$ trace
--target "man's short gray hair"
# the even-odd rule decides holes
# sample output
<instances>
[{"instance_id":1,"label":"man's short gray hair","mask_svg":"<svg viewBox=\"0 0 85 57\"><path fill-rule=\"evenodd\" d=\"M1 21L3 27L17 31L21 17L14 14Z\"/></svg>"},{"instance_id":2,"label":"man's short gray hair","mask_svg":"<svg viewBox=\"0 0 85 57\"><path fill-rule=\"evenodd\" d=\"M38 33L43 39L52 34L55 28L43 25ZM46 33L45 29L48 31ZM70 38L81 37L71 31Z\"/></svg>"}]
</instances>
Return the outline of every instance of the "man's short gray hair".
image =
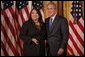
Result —
<instances>
[{"instance_id":1,"label":"man's short gray hair","mask_svg":"<svg viewBox=\"0 0 85 57\"><path fill-rule=\"evenodd\" d=\"M55 9L57 8L55 3L53 2L51 2L47 4L48 5L46 6L53 5Z\"/></svg>"}]
</instances>

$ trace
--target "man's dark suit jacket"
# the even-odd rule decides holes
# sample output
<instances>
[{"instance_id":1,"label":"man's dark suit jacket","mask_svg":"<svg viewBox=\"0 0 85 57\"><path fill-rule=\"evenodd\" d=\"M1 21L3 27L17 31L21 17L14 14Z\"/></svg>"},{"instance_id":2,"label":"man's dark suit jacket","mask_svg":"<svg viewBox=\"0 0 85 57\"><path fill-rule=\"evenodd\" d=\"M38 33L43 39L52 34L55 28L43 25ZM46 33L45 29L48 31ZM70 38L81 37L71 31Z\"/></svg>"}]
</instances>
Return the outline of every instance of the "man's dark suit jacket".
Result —
<instances>
[{"instance_id":1,"label":"man's dark suit jacket","mask_svg":"<svg viewBox=\"0 0 85 57\"><path fill-rule=\"evenodd\" d=\"M56 15L56 16L53 22L51 31L49 31L49 23L50 17L46 19L46 23L47 35L47 40L50 50L49 50L51 55L52 55L56 56L59 49L60 48L61 48L65 49L67 44L69 31L68 27L68 23L66 18Z\"/></svg>"}]
</instances>

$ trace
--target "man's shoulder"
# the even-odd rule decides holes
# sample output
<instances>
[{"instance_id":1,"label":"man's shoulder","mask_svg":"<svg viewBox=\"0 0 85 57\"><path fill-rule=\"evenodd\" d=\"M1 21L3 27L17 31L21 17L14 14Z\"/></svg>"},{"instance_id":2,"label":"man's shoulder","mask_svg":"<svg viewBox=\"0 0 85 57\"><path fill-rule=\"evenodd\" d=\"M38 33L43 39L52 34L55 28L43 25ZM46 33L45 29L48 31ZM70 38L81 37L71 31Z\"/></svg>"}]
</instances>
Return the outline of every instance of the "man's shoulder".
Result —
<instances>
[{"instance_id":1,"label":"man's shoulder","mask_svg":"<svg viewBox=\"0 0 85 57\"><path fill-rule=\"evenodd\" d=\"M56 16L61 19L67 19L65 17L58 15Z\"/></svg>"},{"instance_id":2,"label":"man's shoulder","mask_svg":"<svg viewBox=\"0 0 85 57\"><path fill-rule=\"evenodd\" d=\"M60 20L65 20L63 21L68 20L64 17L59 15L55 16Z\"/></svg>"}]
</instances>

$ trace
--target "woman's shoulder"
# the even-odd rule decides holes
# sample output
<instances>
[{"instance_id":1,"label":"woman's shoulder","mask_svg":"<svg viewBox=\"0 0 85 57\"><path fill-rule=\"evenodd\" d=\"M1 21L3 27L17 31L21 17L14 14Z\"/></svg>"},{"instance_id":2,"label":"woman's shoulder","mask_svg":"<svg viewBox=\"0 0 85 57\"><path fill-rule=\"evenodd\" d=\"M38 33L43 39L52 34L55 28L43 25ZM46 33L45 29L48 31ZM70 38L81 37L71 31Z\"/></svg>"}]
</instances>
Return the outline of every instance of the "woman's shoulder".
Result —
<instances>
[{"instance_id":1,"label":"woman's shoulder","mask_svg":"<svg viewBox=\"0 0 85 57\"><path fill-rule=\"evenodd\" d=\"M29 24L28 23L28 21L26 21L22 24L25 25Z\"/></svg>"},{"instance_id":2,"label":"woman's shoulder","mask_svg":"<svg viewBox=\"0 0 85 57\"><path fill-rule=\"evenodd\" d=\"M23 25L28 25L32 22L29 20L28 20L24 22Z\"/></svg>"},{"instance_id":3,"label":"woman's shoulder","mask_svg":"<svg viewBox=\"0 0 85 57\"><path fill-rule=\"evenodd\" d=\"M28 20L23 23L28 24L32 22L29 18Z\"/></svg>"}]
</instances>

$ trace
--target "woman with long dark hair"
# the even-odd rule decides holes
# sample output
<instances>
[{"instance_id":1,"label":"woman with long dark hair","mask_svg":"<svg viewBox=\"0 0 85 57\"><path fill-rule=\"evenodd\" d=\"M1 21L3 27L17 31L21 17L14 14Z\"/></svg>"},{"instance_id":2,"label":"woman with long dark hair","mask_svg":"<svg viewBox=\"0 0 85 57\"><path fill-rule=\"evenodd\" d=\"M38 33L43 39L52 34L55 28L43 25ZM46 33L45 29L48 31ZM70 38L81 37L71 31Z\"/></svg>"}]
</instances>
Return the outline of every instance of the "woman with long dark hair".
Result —
<instances>
[{"instance_id":1,"label":"woman with long dark hair","mask_svg":"<svg viewBox=\"0 0 85 57\"><path fill-rule=\"evenodd\" d=\"M44 23L42 21L42 17L39 10L38 10L34 8L34 9L31 10L30 16L29 20L23 23L20 34L20 37L24 42L23 48L24 47L23 51L23 55L26 56L45 56L45 47L44 43L45 45L44 41L46 37L46 31Z\"/></svg>"}]
</instances>

